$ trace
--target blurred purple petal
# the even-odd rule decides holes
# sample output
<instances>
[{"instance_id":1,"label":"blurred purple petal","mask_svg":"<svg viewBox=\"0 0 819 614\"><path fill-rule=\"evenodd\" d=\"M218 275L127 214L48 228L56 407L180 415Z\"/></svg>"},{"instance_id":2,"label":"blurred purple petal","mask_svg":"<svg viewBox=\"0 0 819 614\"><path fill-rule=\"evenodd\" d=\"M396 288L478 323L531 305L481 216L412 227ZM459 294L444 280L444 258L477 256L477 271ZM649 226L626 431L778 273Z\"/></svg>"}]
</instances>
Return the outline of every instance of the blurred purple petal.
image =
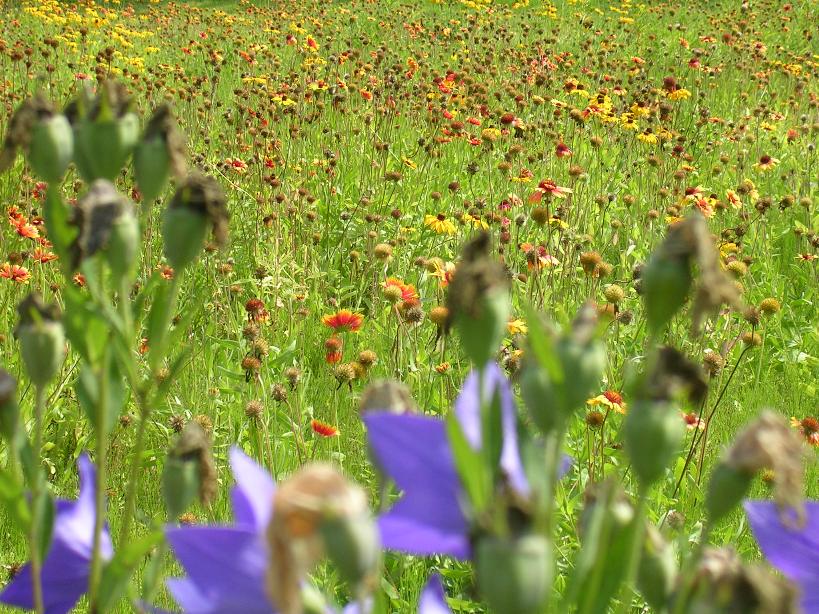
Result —
<instances>
[{"instance_id":1,"label":"blurred purple petal","mask_svg":"<svg viewBox=\"0 0 819 614\"><path fill-rule=\"evenodd\" d=\"M254 525L258 530L264 530L269 523L272 512L272 503L275 490L275 484L271 476L235 445L230 449L230 463L236 484L232 491L232 497L234 516L237 523Z\"/></svg>"},{"instance_id":2,"label":"blurred purple petal","mask_svg":"<svg viewBox=\"0 0 819 614\"><path fill-rule=\"evenodd\" d=\"M511 486L521 494L528 494L529 487L521 461L517 438L517 411L512 391L508 381L498 365L494 362L488 362L483 371L483 387L485 400L490 403L494 396L499 395L503 436L500 465ZM481 414L478 371L473 370L466 379L454 406L455 413L462 427L465 436L474 449L478 449L482 446L481 427Z\"/></svg>"},{"instance_id":3,"label":"blurred purple petal","mask_svg":"<svg viewBox=\"0 0 819 614\"><path fill-rule=\"evenodd\" d=\"M561 458L560 465L558 471L558 479L563 478L571 469L574 463L574 459L568 455L564 454Z\"/></svg>"},{"instance_id":4,"label":"blurred purple petal","mask_svg":"<svg viewBox=\"0 0 819 614\"><path fill-rule=\"evenodd\" d=\"M381 520L382 540L385 547L417 554L445 553L460 557L466 556L468 552L467 539L468 523L462 511L460 498L463 494L448 441L445 424L439 419L413 415L398 415L382 413L371 413L364 418L368 431L369 444L378 464L394 481L403 492L402 497Z\"/></svg>"},{"instance_id":5,"label":"blurred purple petal","mask_svg":"<svg viewBox=\"0 0 819 614\"><path fill-rule=\"evenodd\" d=\"M806 517L804 525L800 527L784 525L782 521L782 512L772 501L745 501L744 506L752 530L766 559L789 579L799 585L802 595L801 606L806 613L819 613L819 597L816 593L816 587L819 583L819 502L806 502L805 507Z\"/></svg>"},{"instance_id":6,"label":"blurred purple petal","mask_svg":"<svg viewBox=\"0 0 819 614\"><path fill-rule=\"evenodd\" d=\"M70 611L87 589L90 573L95 517L95 485L96 475L94 467L87 455L83 454L78 460L80 487L78 499L74 501L60 500L56 501L55 520L51 544L43 565L41 577L46 614L63 614ZM0 602L25 609L33 609L33 589L30 565L27 564L4 589L0 596ZM110 536L106 526L101 537L101 551L104 560L109 560L113 554Z\"/></svg>"},{"instance_id":7,"label":"blurred purple petal","mask_svg":"<svg viewBox=\"0 0 819 614\"><path fill-rule=\"evenodd\" d=\"M419 601L418 614L451 614L451 610L446 602L445 594L441 579L438 574L433 574L429 579L423 590Z\"/></svg>"},{"instance_id":8,"label":"blurred purple petal","mask_svg":"<svg viewBox=\"0 0 819 614\"><path fill-rule=\"evenodd\" d=\"M211 602L211 608L205 611L213 613L244 612L272 612L272 606L265 592L264 585L268 556L261 534L252 528L240 526L227 527L194 526L169 528L165 531L167 539L174 553L186 571L189 584L183 584L179 595L183 599L190 599L192 604L198 603L197 595ZM178 582L173 585L180 591Z\"/></svg>"}]
</instances>

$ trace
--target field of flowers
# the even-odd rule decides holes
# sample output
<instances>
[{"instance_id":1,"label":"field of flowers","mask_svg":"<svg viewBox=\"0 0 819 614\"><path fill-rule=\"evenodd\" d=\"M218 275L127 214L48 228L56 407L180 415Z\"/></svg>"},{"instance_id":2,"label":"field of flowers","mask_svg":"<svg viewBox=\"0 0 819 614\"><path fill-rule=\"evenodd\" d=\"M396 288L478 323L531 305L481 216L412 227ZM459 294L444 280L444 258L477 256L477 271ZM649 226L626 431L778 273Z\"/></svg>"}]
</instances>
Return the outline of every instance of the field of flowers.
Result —
<instances>
[{"instance_id":1,"label":"field of flowers","mask_svg":"<svg viewBox=\"0 0 819 614\"><path fill-rule=\"evenodd\" d=\"M359 0L119 1L0 0L0 378L0 604L39 612L352 613L819 612L819 512L816 457L819 435L819 4L805 1L638 2L627 0Z\"/></svg>"}]
</instances>

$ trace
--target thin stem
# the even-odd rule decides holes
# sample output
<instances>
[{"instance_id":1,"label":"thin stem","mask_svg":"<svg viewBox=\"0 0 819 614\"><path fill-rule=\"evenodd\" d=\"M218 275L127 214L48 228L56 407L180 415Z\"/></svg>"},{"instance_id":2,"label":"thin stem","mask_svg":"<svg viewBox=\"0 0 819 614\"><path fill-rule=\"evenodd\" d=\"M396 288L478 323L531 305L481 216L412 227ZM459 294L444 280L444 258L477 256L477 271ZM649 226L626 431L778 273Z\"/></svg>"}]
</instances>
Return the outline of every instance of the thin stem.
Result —
<instances>
[{"instance_id":1,"label":"thin stem","mask_svg":"<svg viewBox=\"0 0 819 614\"><path fill-rule=\"evenodd\" d=\"M38 531L40 522L32 522L30 531L31 565L32 582L35 612L41 614L45 613L42 580L42 562L40 558L39 538ZM46 391L45 386L35 386L34 456L39 461L42 448L43 416L45 407ZM32 483L32 498L35 514L39 515L43 481L39 464L38 471Z\"/></svg>"},{"instance_id":2,"label":"thin stem","mask_svg":"<svg viewBox=\"0 0 819 614\"><path fill-rule=\"evenodd\" d=\"M102 563L101 540L105 519L105 508L107 473L107 442L108 390L108 383L109 375L107 366L110 358L110 349L107 349L103 358L98 377L99 383L99 401L97 411L96 438L97 472L97 479L95 497L95 516L91 570L89 585L89 599L92 611L96 610L100 582L102 577Z\"/></svg>"}]
</instances>

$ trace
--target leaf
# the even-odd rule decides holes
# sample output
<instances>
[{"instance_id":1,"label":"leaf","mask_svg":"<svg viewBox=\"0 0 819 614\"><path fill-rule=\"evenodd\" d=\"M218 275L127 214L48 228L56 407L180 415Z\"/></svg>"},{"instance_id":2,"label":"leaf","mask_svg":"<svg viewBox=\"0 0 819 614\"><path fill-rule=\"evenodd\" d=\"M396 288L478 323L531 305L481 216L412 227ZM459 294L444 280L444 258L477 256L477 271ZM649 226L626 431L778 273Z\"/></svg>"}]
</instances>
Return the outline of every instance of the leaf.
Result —
<instances>
[{"instance_id":1,"label":"leaf","mask_svg":"<svg viewBox=\"0 0 819 614\"><path fill-rule=\"evenodd\" d=\"M25 499L22 486L10 472L0 468L0 499L3 503L8 514L15 524L22 532L27 533L30 529L31 515Z\"/></svg>"},{"instance_id":2,"label":"leaf","mask_svg":"<svg viewBox=\"0 0 819 614\"><path fill-rule=\"evenodd\" d=\"M105 317L94 305L90 297L71 286L67 286L63 292L65 306L62 321L67 337L76 351L89 363L97 364L102 356L108 340L109 325Z\"/></svg>"},{"instance_id":3,"label":"leaf","mask_svg":"<svg viewBox=\"0 0 819 614\"><path fill-rule=\"evenodd\" d=\"M173 308L174 296L173 286L169 284L161 284L156 289L147 322L147 332L149 363L153 371L158 366L165 353L166 337L171 317L171 309Z\"/></svg>"},{"instance_id":4,"label":"leaf","mask_svg":"<svg viewBox=\"0 0 819 614\"><path fill-rule=\"evenodd\" d=\"M48 551L53 530L55 514L55 507L53 499L49 491L44 487L37 498L32 503L33 528L36 539L34 546L39 553L40 561L44 561Z\"/></svg>"},{"instance_id":5,"label":"leaf","mask_svg":"<svg viewBox=\"0 0 819 614\"><path fill-rule=\"evenodd\" d=\"M562 364L553 338L548 332L544 326L539 315L528 303L525 308L526 314L526 320L529 330L527 337L532 352L540 365L547 373L555 388L559 387L564 381L564 374Z\"/></svg>"},{"instance_id":6,"label":"leaf","mask_svg":"<svg viewBox=\"0 0 819 614\"><path fill-rule=\"evenodd\" d=\"M472 448L463 432L462 428L454 413L450 413L446 420L446 428L456 467L462 483L467 492L470 500L476 511L483 511L489 502L491 490L491 477L490 470L484 463L481 451L477 451Z\"/></svg>"},{"instance_id":7,"label":"leaf","mask_svg":"<svg viewBox=\"0 0 819 614\"><path fill-rule=\"evenodd\" d=\"M98 595L98 611L103 612L111 611L118 601L122 599L131 577L143 558L156 546L163 540L163 531L155 531L131 542L120 548L115 555L104 567Z\"/></svg>"},{"instance_id":8,"label":"leaf","mask_svg":"<svg viewBox=\"0 0 819 614\"><path fill-rule=\"evenodd\" d=\"M69 210L62 200L59 194L59 189L56 185L53 189L48 189L43 206L43 214L47 233L55 252L59 256L64 272L68 277L71 273L70 266L69 247L76 237L77 231L69 222Z\"/></svg>"}]
</instances>

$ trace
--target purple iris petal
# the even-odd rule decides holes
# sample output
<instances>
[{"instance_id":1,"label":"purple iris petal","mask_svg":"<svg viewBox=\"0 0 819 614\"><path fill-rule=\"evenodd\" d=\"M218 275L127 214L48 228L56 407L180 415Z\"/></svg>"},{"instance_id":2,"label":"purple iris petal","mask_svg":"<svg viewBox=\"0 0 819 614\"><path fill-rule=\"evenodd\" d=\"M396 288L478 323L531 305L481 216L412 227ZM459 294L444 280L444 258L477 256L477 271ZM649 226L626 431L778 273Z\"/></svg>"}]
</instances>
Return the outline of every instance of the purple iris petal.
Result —
<instances>
[{"instance_id":1,"label":"purple iris petal","mask_svg":"<svg viewBox=\"0 0 819 614\"><path fill-rule=\"evenodd\" d=\"M519 453L517 437L517 412L512 391L507 379L496 362L488 362L483 371L483 389L485 402L491 402L494 396L499 395L501 414L501 424L503 441L501 453L500 465L512 487L521 494L528 494L529 487ZM454 406L455 413L464 431L464 435L475 450L481 448L481 413L478 372L473 370L466 379Z\"/></svg>"},{"instance_id":2,"label":"purple iris petal","mask_svg":"<svg viewBox=\"0 0 819 614\"><path fill-rule=\"evenodd\" d=\"M80 492L77 501L60 500L56 502L55 519L51 545L42 567L43 596L46 614L63 614L68 613L87 590L90 575L95 517L95 469L87 455L83 454L78 460L78 468L80 479ZM27 564L0 594L0 602L25 609L34 609L31 567ZM101 552L103 560L109 560L113 554L110 536L106 526L101 537Z\"/></svg>"},{"instance_id":3,"label":"purple iris petal","mask_svg":"<svg viewBox=\"0 0 819 614\"><path fill-rule=\"evenodd\" d=\"M438 574L433 574L429 579L423 590L419 601L418 614L451 614L451 610L446 602L445 594L441 579Z\"/></svg>"},{"instance_id":4,"label":"purple iris petal","mask_svg":"<svg viewBox=\"0 0 819 614\"><path fill-rule=\"evenodd\" d=\"M819 613L819 597L816 593L816 587L819 583L819 502L807 502L805 506L806 518L803 526L793 527L783 524L780 509L771 501L746 501L744 505L750 525L762 551L768 561L788 578L799 586L802 594L801 606L805 613Z\"/></svg>"},{"instance_id":5,"label":"purple iris petal","mask_svg":"<svg viewBox=\"0 0 819 614\"><path fill-rule=\"evenodd\" d=\"M463 513L460 498L464 496L449 445L444 422L435 418L412 415L398 415L374 412L364 417L368 432L369 444L381 467L405 494L379 521L384 547L420 555L439 553L464 558L469 555L468 523Z\"/></svg>"}]
</instances>

